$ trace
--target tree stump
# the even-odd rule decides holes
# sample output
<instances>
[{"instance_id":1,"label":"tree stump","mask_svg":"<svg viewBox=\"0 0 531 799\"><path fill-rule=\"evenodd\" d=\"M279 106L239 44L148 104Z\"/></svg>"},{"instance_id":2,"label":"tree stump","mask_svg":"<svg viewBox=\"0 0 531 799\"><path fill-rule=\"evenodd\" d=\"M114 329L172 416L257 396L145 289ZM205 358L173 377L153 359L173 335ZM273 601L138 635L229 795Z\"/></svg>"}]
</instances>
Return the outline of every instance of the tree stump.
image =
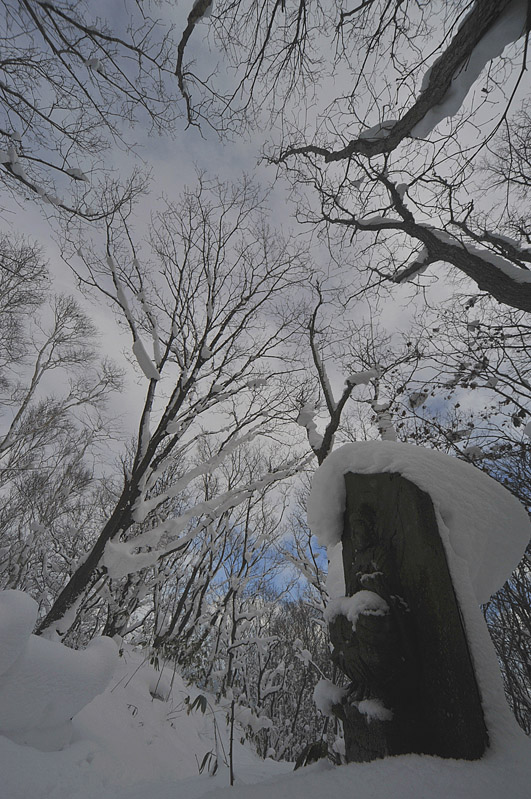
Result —
<instances>
[{"instance_id":1,"label":"tree stump","mask_svg":"<svg viewBox=\"0 0 531 799\"><path fill-rule=\"evenodd\" d=\"M348 473L345 477L347 499L342 540L346 595L350 597L361 591L372 591L387 603L389 611L382 615L361 612L354 625L345 615L337 615L330 624L334 660L351 681L345 701L333 710L344 723L347 762L362 762L389 755L416 753L471 760L480 758L488 745L488 737L476 678L462 618L439 533L433 505L430 496L399 474L391 473L365 475ZM388 713L366 713L372 707L387 708Z\"/></svg>"}]
</instances>

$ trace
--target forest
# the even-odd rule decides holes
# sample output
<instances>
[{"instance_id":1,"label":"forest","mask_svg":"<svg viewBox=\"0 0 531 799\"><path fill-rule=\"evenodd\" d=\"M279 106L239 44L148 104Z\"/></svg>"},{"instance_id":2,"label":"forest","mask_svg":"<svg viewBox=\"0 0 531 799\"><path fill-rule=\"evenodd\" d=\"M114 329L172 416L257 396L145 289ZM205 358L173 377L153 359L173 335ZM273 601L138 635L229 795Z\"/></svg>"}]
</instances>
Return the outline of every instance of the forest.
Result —
<instances>
[{"instance_id":1,"label":"forest","mask_svg":"<svg viewBox=\"0 0 531 799\"><path fill-rule=\"evenodd\" d=\"M68 720L109 684L112 658L152 669L146 701L168 703L173 684L182 686L181 716L208 722L213 747L194 754L199 775L236 788L246 769L237 762L247 750L274 770L258 779L313 768L346 763L341 719L324 708L333 694L338 702L349 681L331 654L329 622L334 618L326 529L319 538L307 515L312 479L346 445L380 441L388 449L410 445L453 458L489 479L528 514L531 510L531 111L528 70L531 6L523 0L188 0L128 0L112 3L65 0L1 0L0 103L0 630L0 707L11 689L2 682L27 639L52 665L51 643L95 660L64 689ZM493 594L478 599L497 657L507 702L522 732L531 735L531 545L524 545ZM51 767L41 791L21 781L5 799L176 796L169 787L150 788L54 786ZM33 740L18 733L18 710L7 710L0 732L20 747L20 766ZM475 502L456 490L447 512L472 518ZM499 560L516 545L511 516L499 531ZM439 794L412 790L404 775L404 796L439 798ZM44 719L64 698L51 692ZM480 536L468 561L484 558ZM302 781L288 795L310 796ZM22 692L40 683L33 670ZM169 705L161 726L175 722ZM51 730L41 719L26 728ZM49 767L30 757L34 772ZM86 700L71 698L85 684Z\"/></svg>"}]
</instances>

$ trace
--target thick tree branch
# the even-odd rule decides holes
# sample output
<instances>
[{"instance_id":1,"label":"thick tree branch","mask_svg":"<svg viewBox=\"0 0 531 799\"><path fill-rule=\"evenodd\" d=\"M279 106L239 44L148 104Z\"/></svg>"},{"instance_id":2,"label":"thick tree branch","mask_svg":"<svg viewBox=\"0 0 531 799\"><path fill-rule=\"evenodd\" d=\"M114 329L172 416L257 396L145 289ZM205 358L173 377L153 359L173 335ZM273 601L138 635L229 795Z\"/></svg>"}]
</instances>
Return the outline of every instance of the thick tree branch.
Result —
<instances>
[{"instance_id":1,"label":"thick tree branch","mask_svg":"<svg viewBox=\"0 0 531 799\"><path fill-rule=\"evenodd\" d=\"M346 159L355 154L370 157L392 152L406 137L411 136L414 129L424 118L428 112L444 101L455 76L464 66L475 48L487 32L497 21L512 0L477 0L473 9L464 21L448 46L431 68L427 84L420 93L412 107L396 122L389 120L388 124L383 123L379 132L375 130L373 138L363 134L337 151L312 145L286 148L274 162L280 163L295 155L321 155L326 163ZM526 26L529 27L529 14Z\"/></svg>"}]
</instances>

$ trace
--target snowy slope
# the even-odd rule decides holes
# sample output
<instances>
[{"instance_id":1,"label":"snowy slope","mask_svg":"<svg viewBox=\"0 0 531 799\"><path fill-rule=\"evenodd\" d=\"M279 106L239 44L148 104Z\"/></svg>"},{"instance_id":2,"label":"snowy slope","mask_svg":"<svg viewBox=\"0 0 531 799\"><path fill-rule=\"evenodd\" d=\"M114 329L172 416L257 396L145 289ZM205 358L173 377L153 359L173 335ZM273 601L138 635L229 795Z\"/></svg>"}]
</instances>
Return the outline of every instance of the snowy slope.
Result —
<instances>
[{"instance_id":1,"label":"snowy slope","mask_svg":"<svg viewBox=\"0 0 531 799\"><path fill-rule=\"evenodd\" d=\"M192 799L229 783L228 771L223 762L223 750L228 754L228 738L224 710L213 706L215 713L209 708L204 715L198 711L187 714L184 702L186 696L195 697L200 691L185 685L184 681L167 666L160 675L141 654L126 651L107 690L92 701L74 718L74 742L62 751L46 752L15 743L0 735L0 799L132 799L137 796L143 799L155 799L159 796ZM237 741L235 755L236 773L241 782L252 782L291 770L291 766L270 761L263 762L248 748ZM215 750L214 717L221 741L219 770L214 777L198 774L198 766L207 752ZM167 701L151 697L150 690L168 697Z\"/></svg>"},{"instance_id":2,"label":"snowy slope","mask_svg":"<svg viewBox=\"0 0 531 799\"><path fill-rule=\"evenodd\" d=\"M17 744L0 735L0 799L198 799L204 795L219 799L320 799L326 797L351 797L357 799L479 799L499 799L507 794L512 799L528 799L531 776L531 744L523 734L510 734L502 747L490 750L484 760L474 763L447 761L429 757L403 756L367 764L335 767L323 762L293 773L291 764L260 761L249 748L237 743L235 764L237 783L230 789L227 770L223 765L215 776L198 775L197 762L214 747L213 716L196 712L187 715L183 702L187 695L196 696L198 691L185 685L181 678L166 667L157 690L164 695L173 679L169 701L154 700L150 694L160 676L139 653L126 652L108 689L89 704L74 720L75 738L71 746L60 752L45 752ZM224 711L217 709L215 713L224 747L228 751Z\"/></svg>"}]
</instances>

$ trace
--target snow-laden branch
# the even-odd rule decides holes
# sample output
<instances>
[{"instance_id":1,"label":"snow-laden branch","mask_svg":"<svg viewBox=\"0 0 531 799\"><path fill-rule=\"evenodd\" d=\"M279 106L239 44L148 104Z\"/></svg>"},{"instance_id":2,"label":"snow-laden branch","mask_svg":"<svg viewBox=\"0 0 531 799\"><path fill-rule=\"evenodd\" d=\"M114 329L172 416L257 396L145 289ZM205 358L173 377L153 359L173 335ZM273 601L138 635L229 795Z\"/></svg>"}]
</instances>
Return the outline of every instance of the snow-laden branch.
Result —
<instances>
[{"instance_id":1,"label":"snow-laden branch","mask_svg":"<svg viewBox=\"0 0 531 799\"><path fill-rule=\"evenodd\" d=\"M142 523L149 514L167 500L177 496L196 478L211 473L231 454L242 445L251 441L259 432L259 428L255 427L239 437L235 437L223 446L221 450L206 461L189 470L169 488L155 497L148 499L141 497L137 502L133 510L133 517L136 522Z\"/></svg>"},{"instance_id":2,"label":"snow-laden branch","mask_svg":"<svg viewBox=\"0 0 531 799\"><path fill-rule=\"evenodd\" d=\"M140 569L155 565L159 559L181 548L193 538L204 525L200 525L176 541L176 537L185 530L193 519L205 515L209 523L241 504L257 492L263 492L272 484L289 478L305 467L310 461L309 457L301 462L299 459L292 461L286 468L267 473L243 486L225 492L209 500L201 501L176 518L169 519L151 530L125 542L107 541L103 557L103 563L112 579L118 579ZM160 550L156 549L164 535L169 535L172 540ZM151 547L152 551L145 553L134 553L140 547Z\"/></svg>"},{"instance_id":3,"label":"snow-laden branch","mask_svg":"<svg viewBox=\"0 0 531 799\"><path fill-rule=\"evenodd\" d=\"M386 188L399 217L377 216L360 217L323 214L325 221L362 231L400 231L422 243L423 247L419 254L397 274L388 276L394 282L403 282L417 275L430 264L440 261L455 267L474 281L478 287L502 303L527 312L531 312L531 270L527 268L525 260L519 257L519 263L511 262L508 258L493 252L489 249L462 240L446 231L425 223L417 222L406 204L402 192L383 174L378 178ZM508 245L506 249L508 256L511 250ZM518 253L526 255L521 248Z\"/></svg>"},{"instance_id":4,"label":"snow-laden branch","mask_svg":"<svg viewBox=\"0 0 531 799\"><path fill-rule=\"evenodd\" d=\"M116 300L121 307L131 331L133 338L132 351L139 366L148 380L160 380L160 375L152 360L149 356L139 335L137 327L117 271L113 256L108 251L107 256L107 263L111 272L112 277L116 292Z\"/></svg>"},{"instance_id":5,"label":"snow-laden branch","mask_svg":"<svg viewBox=\"0 0 531 799\"><path fill-rule=\"evenodd\" d=\"M421 138L426 136L446 117L455 115L461 107L470 89L486 65L503 53L506 46L518 40L529 31L528 0L476 0L473 7L457 31L451 42L425 75L420 92L411 108L398 120L386 120L373 127L363 131L343 148L335 150L313 145L290 147L281 152L277 162L282 162L295 155L317 155L330 162L346 159L355 154L371 157L392 152L407 137Z\"/></svg>"}]
</instances>

